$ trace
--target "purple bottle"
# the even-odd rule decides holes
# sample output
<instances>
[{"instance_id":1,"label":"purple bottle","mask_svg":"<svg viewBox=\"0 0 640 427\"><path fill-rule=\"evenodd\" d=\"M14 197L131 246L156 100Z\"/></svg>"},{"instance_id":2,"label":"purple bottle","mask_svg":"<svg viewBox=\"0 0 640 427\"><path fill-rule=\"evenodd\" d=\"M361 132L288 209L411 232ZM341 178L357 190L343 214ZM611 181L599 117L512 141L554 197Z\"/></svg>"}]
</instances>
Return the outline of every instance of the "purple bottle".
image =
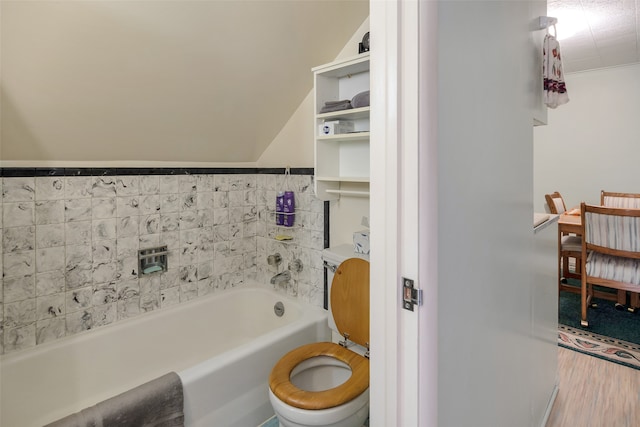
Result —
<instances>
[{"instance_id":1,"label":"purple bottle","mask_svg":"<svg viewBox=\"0 0 640 427\"><path fill-rule=\"evenodd\" d=\"M285 215L279 214L283 212L284 212L285 200L284 202L285 193L283 192L279 192L277 193L276 202L276 225L284 225L284 219Z\"/></svg>"},{"instance_id":2,"label":"purple bottle","mask_svg":"<svg viewBox=\"0 0 640 427\"><path fill-rule=\"evenodd\" d=\"M288 227L292 227L294 223L295 217L295 204L294 195L293 191L285 191L284 194L284 226Z\"/></svg>"}]
</instances>

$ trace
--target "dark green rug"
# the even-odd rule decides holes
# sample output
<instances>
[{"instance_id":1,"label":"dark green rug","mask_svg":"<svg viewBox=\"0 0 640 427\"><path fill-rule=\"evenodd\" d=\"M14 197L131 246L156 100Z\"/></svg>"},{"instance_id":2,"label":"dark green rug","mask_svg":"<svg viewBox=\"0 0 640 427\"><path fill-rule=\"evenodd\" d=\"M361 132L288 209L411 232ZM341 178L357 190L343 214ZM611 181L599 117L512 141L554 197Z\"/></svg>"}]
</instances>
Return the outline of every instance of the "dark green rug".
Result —
<instances>
[{"instance_id":1,"label":"dark green rug","mask_svg":"<svg viewBox=\"0 0 640 427\"><path fill-rule=\"evenodd\" d=\"M633 313L616 310L613 301L594 299L598 304L598 308L589 308L588 317L589 327L580 326L580 295L562 291L559 300L558 344L563 347L609 361L640 370L640 313Z\"/></svg>"},{"instance_id":2,"label":"dark green rug","mask_svg":"<svg viewBox=\"0 0 640 427\"><path fill-rule=\"evenodd\" d=\"M589 327L584 327L580 325L580 316L581 308L580 295L568 292L561 292L559 302L559 324L613 338L633 343L640 344L640 313L631 313L626 310L622 311L616 310L613 301L594 299L593 301L598 303L598 308L588 308L588 315Z\"/></svg>"}]
</instances>

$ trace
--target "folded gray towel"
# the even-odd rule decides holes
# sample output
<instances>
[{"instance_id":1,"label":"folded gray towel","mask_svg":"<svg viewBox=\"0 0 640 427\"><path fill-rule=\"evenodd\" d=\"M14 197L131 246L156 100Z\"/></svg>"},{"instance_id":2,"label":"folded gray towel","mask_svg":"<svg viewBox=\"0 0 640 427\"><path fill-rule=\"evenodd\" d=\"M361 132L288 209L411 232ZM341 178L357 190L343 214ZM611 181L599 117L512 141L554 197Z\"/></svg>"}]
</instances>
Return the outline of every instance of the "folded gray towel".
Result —
<instances>
[{"instance_id":1,"label":"folded gray towel","mask_svg":"<svg viewBox=\"0 0 640 427\"><path fill-rule=\"evenodd\" d=\"M365 107L370 105L370 92L369 90L358 93L354 96L351 101L351 104L353 108L358 108Z\"/></svg>"},{"instance_id":2,"label":"folded gray towel","mask_svg":"<svg viewBox=\"0 0 640 427\"><path fill-rule=\"evenodd\" d=\"M351 104L351 100L341 100L339 101L329 101L325 102L324 106L321 108L320 113L324 113L336 111L353 108Z\"/></svg>"},{"instance_id":3,"label":"folded gray towel","mask_svg":"<svg viewBox=\"0 0 640 427\"><path fill-rule=\"evenodd\" d=\"M184 401L182 384L180 378L174 371L128 391L47 425L46 427L184 427Z\"/></svg>"},{"instance_id":4,"label":"folded gray towel","mask_svg":"<svg viewBox=\"0 0 640 427\"><path fill-rule=\"evenodd\" d=\"M325 101L325 106L333 106L350 103L350 100L346 99L348 100L329 101Z\"/></svg>"}]
</instances>

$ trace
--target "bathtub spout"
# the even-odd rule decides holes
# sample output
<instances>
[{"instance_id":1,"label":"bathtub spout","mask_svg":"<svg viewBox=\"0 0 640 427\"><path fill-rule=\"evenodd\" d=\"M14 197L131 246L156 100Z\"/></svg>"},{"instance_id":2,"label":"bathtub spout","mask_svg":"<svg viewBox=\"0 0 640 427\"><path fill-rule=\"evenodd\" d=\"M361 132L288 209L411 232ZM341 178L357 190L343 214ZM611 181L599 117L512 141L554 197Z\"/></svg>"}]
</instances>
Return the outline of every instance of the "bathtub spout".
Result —
<instances>
[{"instance_id":1,"label":"bathtub spout","mask_svg":"<svg viewBox=\"0 0 640 427\"><path fill-rule=\"evenodd\" d=\"M284 271L272 277L270 281L271 284L280 284L286 282L288 282L291 278L291 274L289 270L284 270Z\"/></svg>"}]
</instances>

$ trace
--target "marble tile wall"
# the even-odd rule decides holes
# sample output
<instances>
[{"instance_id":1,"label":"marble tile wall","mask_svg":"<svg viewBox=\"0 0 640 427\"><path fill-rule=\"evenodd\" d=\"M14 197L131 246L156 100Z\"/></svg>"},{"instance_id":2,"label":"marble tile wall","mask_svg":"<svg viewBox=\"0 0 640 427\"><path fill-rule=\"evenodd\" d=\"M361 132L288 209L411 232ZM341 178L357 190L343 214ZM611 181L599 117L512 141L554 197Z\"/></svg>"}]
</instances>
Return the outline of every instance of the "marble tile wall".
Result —
<instances>
[{"instance_id":1,"label":"marble tile wall","mask_svg":"<svg viewBox=\"0 0 640 427\"><path fill-rule=\"evenodd\" d=\"M2 238L0 249L0 354L23 349L194 299L227 288L255 281L270 286L270 278L299 259L303 267L301 271L292 273L291 280L275 287L312 304L322 306L323 278L321 254L323 246L324 204L313 196L312 176L306 175L228 174L195 174L188 175L63 176L0 178L0 231ZM138 277L137 250L166 244L169 251L167 272ZM296 193L296 222L293 228L275 227L274 212L276 192L286 187ZM278 267L267 265L267 255L281 253L284 262ZM280 234L292 235L292 241L280 242L273 238Z\"/></svg>"},{"instance_id":2,"label":"marble tile wall","mask_svg":"<svg viewBox=\"0 0 640 427\"><path fill-rule=\"evenodd\" d=\"M290 269L292 279L278 288L285 287L289 295L295 296L312 305L322 307L324 294L324 277L322 255L324 244L324 202L314 197L312 176L298 175L287 177L280 175L258 175L257 187L259 187L257 233L257 280L263 283L270 283L270 278L286 269ZM296 202L295 225L291 228L275 226L275 202L277 191L290 190L294 191ZM267 256L280 253L283 260L279 266L270 266L267 262ZM299 260L303 269L297 273L292 266L293 260ZM274 238L278 235L288 235L294 238L290 241L279 241Z\"/></svg>"}]
</instances>

